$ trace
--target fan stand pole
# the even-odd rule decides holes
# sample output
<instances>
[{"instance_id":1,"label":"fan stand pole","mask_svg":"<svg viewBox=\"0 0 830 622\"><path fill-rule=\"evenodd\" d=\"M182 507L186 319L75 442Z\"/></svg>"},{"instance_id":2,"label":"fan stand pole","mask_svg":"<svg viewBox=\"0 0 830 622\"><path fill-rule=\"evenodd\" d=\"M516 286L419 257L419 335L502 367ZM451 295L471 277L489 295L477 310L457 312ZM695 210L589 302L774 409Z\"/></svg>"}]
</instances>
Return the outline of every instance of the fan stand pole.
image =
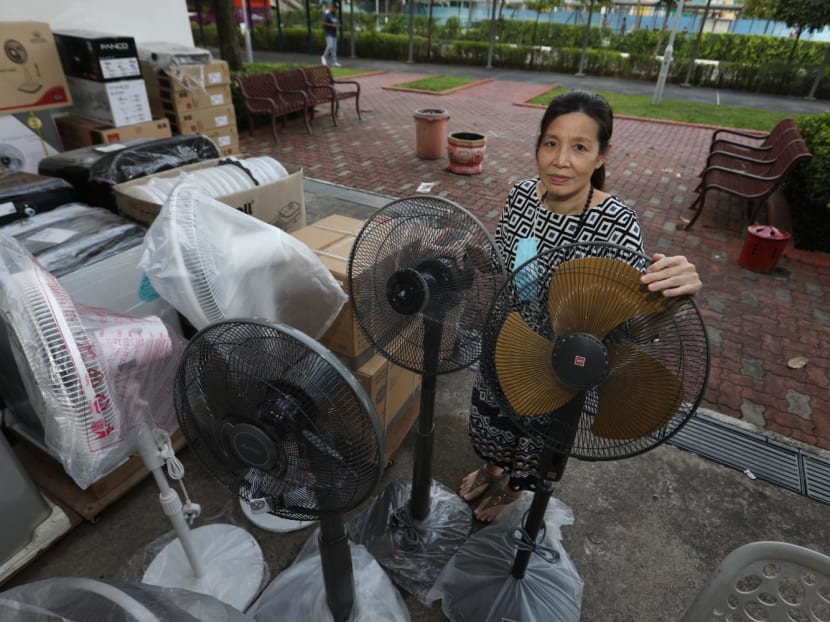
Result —
<instances>
[{"instance_id":1,"label":"fan stand pole","mask_svg":"<svg viewBox=\"0 0 830 622\"><path fill-rule=\"evenodd\" d=\"M414 453L412 485L410 504L410 512L414 520L422 521L430 514L430 494L432 479L432 460L434 441L434 410L437 376L435 372L439 364L442 335L442 321L424 316L424 373L422 377L422 391Z\"/></svg>"},{"instance_id":2,"label":"fan stand pole","mask_svg":"<svg viewBox=\"0 0 830 622\"><path fill-rule=\"evenodd\" d=\"M351 616L354 605L355 593L353 567L349 543L342 517L329 514L322 514L320 518L320 531L318 538L327 604L336 622L346 622Z\"/></svg>"},{"instance_id":3,"label":"fan stand pole","mask_svg":"<svg viewBox=\"0 0 830 622\"><path fill-rule=\"evenodd\" d=\"M182 502L177 492L170 487L162 468L164 463L158 448L152 438L152 432L149 426L145 423L138 432L137 443L140 454L146 467L152 474L159 489L159 500L164 513L171 523L193 572L194 578L201 579L205 574L201 557L194 547L190 529L184 517Z\"/></svg>"},{"instance_id":4,"label":"fan stand pole","mask_svg":"<svg viewBox=\"0 0 830 622\"><path fill-rule=\"evenodd\" d=\"M567 455L556 450L547 442L539 467L540 484L535 493L525 520L524 529L529 543L535 543L543 523L547 507L554 490L554 484L561 479L567 462ZM562 426L567 436L565 440L568 447L572 446L584 404L584 393L580 393L551 416L550 431ZM529 548L521 548L517 552L511 572L513 577L520 580L524 578L533 550Z\"/></svg>"}]
</instances>

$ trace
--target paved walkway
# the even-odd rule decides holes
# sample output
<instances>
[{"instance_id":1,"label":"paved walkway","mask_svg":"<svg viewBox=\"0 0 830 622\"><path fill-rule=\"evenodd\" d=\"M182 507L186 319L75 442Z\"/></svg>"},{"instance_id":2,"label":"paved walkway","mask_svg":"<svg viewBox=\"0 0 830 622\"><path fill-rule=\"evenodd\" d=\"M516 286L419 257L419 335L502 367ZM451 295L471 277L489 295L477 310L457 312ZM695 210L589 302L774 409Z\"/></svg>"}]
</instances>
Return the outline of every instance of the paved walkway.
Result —
<instances>
[{"instance_id":1,"label":"paved walkway","mask_svg":"<svg viewBox=\"0 0 830 622\"><path fill-rule=\"evenodd\" d=\"M830 368L830 256L820 253L789 252L773 275L749 272L736 263L745 239L744 206L722 195L710 197L692 232L676 231L676 224L690 217L697 175L704 163L712 130L708 128L621 118L616 120L609 162L607 189L623 198L640 215L648 252L686 254L698 267L705 285L698 298L711 340L711 374L703 405L805 443L830 449L830 407L827 400ZM309 136L299 121L290 122L275 146L265 126L250 139L245 131L241 137L243 152L271 155L284 162L302 166L307 177L395 198L412 194L421 182L437 182L432 193L451 199L474 213L492 232L511 184L535 173L534 145L542 110L513 104L523 102L553 85L581 79L528 72L490 72L496 80L445 96L390 91L381 88L432 73L461 73L475 77L487 70L346 60L346 64L386 72L360 78L362 121L358 120L351 100L342 105L337 125L319 108ZM416 157L414 111L420 108L443 108L449 112L448 132L473 131L486 135L488 143L483 173L471 177L449 173L446 158L428 161ZM818 112L827 108L827 102L808 102L795 98L756 98L753 105L793 112ZM268 54L261 60L314 62L316 57ZM577 83L584 88L609 89L608 81L586 78ZM786 366L792 357L806 357L808 364L798 370ZM653 84L620 83L629 91L653 89ZM702 89L682 89L690 97L712 97ZM677 96L667 89L666 98Z\"/></svg>"}]
</instances>

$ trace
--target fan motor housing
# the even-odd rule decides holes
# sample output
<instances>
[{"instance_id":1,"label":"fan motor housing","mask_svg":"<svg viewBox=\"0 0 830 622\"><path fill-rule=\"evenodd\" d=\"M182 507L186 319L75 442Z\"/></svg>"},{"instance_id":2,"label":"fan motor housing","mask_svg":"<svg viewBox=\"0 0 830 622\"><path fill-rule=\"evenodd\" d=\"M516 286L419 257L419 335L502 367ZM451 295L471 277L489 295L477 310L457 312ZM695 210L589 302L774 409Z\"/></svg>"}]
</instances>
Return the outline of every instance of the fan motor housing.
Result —
<instances>
[{"instance_id":1,"label":"fan motor housing","mask_svg":"<svg viewBox=\"0 0 830 622\"><path fill-rule=\"evenodd\" d=\"M576 390L583 390L596 386L603 381L609 372L610 362L607 349L603 343L593 335L586 333L574 333L557 341L552 354L552 362L554 370L560 380L568 386Z\"/></svg>"}]
</instances>

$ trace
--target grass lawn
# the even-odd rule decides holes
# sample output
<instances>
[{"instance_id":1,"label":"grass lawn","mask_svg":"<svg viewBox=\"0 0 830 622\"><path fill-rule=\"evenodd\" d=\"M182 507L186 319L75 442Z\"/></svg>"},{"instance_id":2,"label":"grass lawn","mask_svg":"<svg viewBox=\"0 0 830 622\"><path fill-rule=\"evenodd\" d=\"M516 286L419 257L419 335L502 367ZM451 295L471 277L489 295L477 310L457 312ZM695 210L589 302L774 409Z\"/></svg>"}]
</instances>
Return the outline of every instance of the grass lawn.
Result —
<instances>
[{"instance_id":1,"label":"grass lawn","mask_svg":"<svg viewBox=\"0 0 830 622\"><path fill-rule=\"evenodd\" d=\"M477 79L448 76L434 76L430 77L403 83L395 84L394 87L417 89L435 92L440 92L445 91L472 83L477 81Z\"/></svg>"},{"instance_id":2,"label":"grass lawn","mask_svg":"<svg viewBox=\"0 0 830 622\"><path fill-rule=\"evenodd\" d=\"M616 115L625 115L709 125L770 131L779 120L787 116L798 117L799 115L737 107L720 106L713 104L663 99L660 105L654 105L651 97L597 92L607 99ZM531 103L547 106L553 97L570 89L556 87L530 100Z\"/></svg>"},{"instance_id":3,"label":"grass lawn","mask_svg":"<svg viewBox=\"0 0 830 622\"><path fill-rule=\"evenodd\" d=\"M297 68L305 66L310 67L316 65L312 64L284 63L243 63L244 70L246 75L251 75L261 73L283 71ZM347 77L353 75L357 75L366 73L366 69L359 69L343 67L338 68L331 67L332 74L335 79Z\"/></svg>"}]
</instances>

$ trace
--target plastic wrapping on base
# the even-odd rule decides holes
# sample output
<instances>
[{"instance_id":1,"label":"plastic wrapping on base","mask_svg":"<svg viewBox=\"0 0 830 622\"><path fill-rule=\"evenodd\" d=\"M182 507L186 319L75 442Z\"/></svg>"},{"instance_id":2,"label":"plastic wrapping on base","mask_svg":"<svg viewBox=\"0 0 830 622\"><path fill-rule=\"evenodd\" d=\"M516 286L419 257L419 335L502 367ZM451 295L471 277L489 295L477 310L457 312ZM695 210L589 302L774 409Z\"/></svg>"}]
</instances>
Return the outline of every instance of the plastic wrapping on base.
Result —
<instances>
[{"instance_id":1,"label":"plastic wrapping on base","mask_svg":"<svg viewBox=\"0 0 830 622\"><path fill-rule=\"evenodd\" d=\"M526 495L506 508L493 523L474 534L458 551L441 573L427 597L428 604L441 598L443 612L453 622L501 622L505 620L520 622L576 622L580 621L583 582L561 543L560 525L573 524L573 515L569 508L554 498L550 500L545 515L545 528L540 533L541 544L555 551L554 561L548 561L535 552L531 554L525 576L521 579L514 578L511 573L517 551L517 544L513 537L514 531L523 524L523 515L530 505L531 497Z\"/></svg>"},{"instance_id":2,"label":"plastic wrapping on base","mask_svg":"<svg viewBox=\"0 0 830 622\"><path fill-rule=\"evenodd\" d=\"M348 298L330 272L309 247L278 228L251 217L202 193L197 187L185 181L173 189L146 235L139 267L145 271L155 290L172 305L198 330L210 323L237 317L255 317L287 324L314 338L319 338L333 322Z\"/></svg>"},{"instance_id":3,"label":"plastic wrapping on base","mask_svg":"<svg viewBox=\"0 0 830 622\"><path fill-rule=\"evenodd\" d=\"M304 546L291 566L278 575L251 607L246 612L258 622L331 622L335 619L327 604L318 541L320 529L316 529ZM408 610L401 596L381 567L364 546L350 543L355 589L355 603L348 622L407 622L411 619Z\"/></svg>"},{"instance_id":4,"label":"plastic wrapping on base","mask_svg":"<svg viewBox=\"0 0 830 622\"><path fill-rule=\"evenodd\" d=\"M0 619L21 622L101 622L191 622L251 622L253 618L209 596L179 589L164 588L143 584L67 577L49 579L15 587L0 594Z\"/></svg>"},{"instance_id":5,"label":"plastic wrapping on base","mask_svg":"<svg viewBox=\"0 0 830 622\"><path fill-rule=\"evenodd\" d=\"M365 545L397 585L425 604L428 592L446 564L468 537L472 526L472 513L468 505L456 493L437 481L432 480L430 491L430 511L423 521L413 521L409 512L412 484L410 480L398 480L388 485L367 509L348 523L347 527L351 540Z\"/></svg>"}]
</instances>

